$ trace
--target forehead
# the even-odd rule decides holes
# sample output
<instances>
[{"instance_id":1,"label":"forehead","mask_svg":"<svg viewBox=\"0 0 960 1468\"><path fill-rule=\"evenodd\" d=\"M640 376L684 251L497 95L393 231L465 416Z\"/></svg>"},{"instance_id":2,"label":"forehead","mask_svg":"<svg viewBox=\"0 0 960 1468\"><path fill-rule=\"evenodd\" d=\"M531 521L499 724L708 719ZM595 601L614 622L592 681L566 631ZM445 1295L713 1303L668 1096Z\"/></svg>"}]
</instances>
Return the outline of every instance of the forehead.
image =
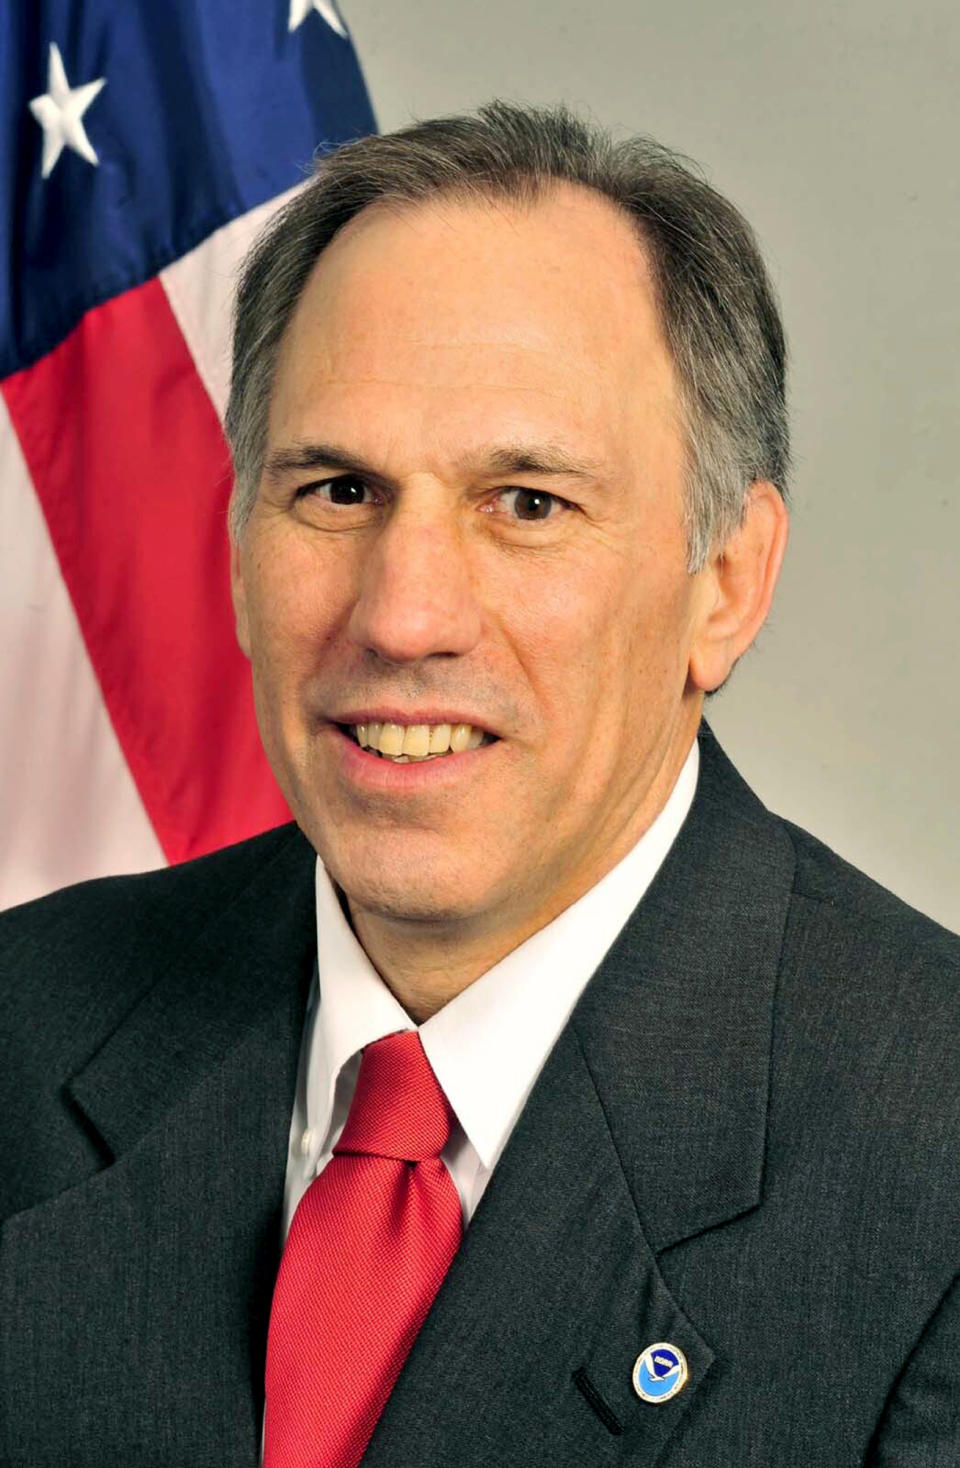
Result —
<instances>
[{"instance_id":1,"label":"forehead","mask_svg":"<svg viewBox=\"0 0 960 1468\"><path fill-rule=\"evenodd\" d=\"M662 332L651 265L629 218L609 201L577 185L558 184L535 201L437 199L413 205L384 202L366 208L338 234L317 261L285 335L279 358L270 419L346 409L345 392L359 413L386 411L404 399L410 412L443 410L445 418L503 409L511 397L520 412L538 403L541 414L589 426L597 417L615 426L624 413L658 411L675 399L672 367Z\"/></svg>"}]
</instances>

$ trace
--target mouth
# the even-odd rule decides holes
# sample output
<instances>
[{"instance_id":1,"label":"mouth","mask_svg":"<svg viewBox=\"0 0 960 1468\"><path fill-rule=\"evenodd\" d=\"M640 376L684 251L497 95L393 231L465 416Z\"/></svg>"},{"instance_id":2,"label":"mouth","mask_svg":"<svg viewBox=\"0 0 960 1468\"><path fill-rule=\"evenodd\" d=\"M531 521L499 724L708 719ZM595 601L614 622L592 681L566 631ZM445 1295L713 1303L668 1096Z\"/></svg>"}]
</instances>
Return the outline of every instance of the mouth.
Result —
<instances>
[{"instance_id":1,"label":"mouth","mask_svg":"<svg viewBox=\"0 0 960 1468\"><path fill-rule=\"evenodd\" d=\"M439 760L478 749L498 741L497 737L476 726L464 723L408 724L372 721L358 724L336 723L335 727L355 745L369 755L394 764L417 763Z\"/></svg>"}]
</instances>

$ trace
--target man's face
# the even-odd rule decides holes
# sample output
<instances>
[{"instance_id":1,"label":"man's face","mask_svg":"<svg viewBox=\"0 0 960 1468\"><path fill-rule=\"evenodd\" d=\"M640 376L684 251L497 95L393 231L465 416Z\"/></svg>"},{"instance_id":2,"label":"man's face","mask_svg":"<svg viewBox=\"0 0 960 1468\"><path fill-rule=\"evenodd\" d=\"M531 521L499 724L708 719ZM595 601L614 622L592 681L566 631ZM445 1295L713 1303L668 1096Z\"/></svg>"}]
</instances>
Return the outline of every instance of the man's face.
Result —
<instances>
[{"instance_id":1,"label":"man's face","mask_svg":"<svg viewBox=\"0 0 960 1468\"><path fill-rule=\"evenodd\" d=\"M258 719L268 755L291 809L355 909L389 920L413 920L463 932L531 932L577 898L630 848L662 805L697 726L701 697L688 679L688 653L704 614L703 579L687 575L683 515L683 448L676 382L659 323L648 264L627 221L606 200L564 184L533 206L445 201L401 208L374 205L346 227L319 259L283 341L270 407L267 464L234 567L239 636L252 661ZM341 726L366 722L468 723L496 737L473 751L399 765L359 748Z\"/></svg>"}]
</instances>

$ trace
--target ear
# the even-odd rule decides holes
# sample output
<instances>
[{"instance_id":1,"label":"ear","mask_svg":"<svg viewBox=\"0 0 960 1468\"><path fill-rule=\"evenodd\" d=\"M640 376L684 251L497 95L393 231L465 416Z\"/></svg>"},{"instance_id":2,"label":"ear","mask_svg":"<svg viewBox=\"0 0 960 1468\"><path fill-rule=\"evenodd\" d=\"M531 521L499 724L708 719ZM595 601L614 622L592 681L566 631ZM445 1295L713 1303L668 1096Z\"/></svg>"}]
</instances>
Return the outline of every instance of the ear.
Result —
<instances>
[{"instance_id":1,"label":"ear","mask_svg":"<svg viewBox=\"0 0 960 1468\"><path fill-rule=\"evenodd\" d=\"M230 547L230 570L231 592L235 618L236 636L241 649L248 658L250 657L250 637L245 585L243 573L241 545L231 536Z\"/></svg>"},{"instance_id":2,"label":"ear","mask_svg":"<svg viewBox=\"0 0 960 1468\"><path fill-rule=\"evenodd\" d=\"M780 492L770 482L758 481L749 488L742 524L715 552L699 574L703 579L703 612L690 649L689 676L696 689L712 693L726 680L737 660L751 645L768 614L787 543L789 527L789 515Z\"/></svg>"}]
</instances>

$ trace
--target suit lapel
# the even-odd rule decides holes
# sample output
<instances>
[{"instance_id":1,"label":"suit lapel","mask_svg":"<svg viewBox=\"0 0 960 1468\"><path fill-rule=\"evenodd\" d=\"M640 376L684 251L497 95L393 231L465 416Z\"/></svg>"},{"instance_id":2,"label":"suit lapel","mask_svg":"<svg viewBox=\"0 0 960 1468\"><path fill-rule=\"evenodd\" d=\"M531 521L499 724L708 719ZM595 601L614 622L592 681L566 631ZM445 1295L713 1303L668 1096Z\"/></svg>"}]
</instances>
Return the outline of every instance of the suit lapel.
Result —
<instances>
[{"instance_id":1,"label":"suit lapel","mask_svg":"<svg viewBox=\"0 0 960 1468\"><path fill-rule=\"evenodd\" d=\"M691 1408L708 1410L713 1352L663 1280L656 1258L666 1248L755 1208L761 1200L773 994L793 872L790 838L743 784L705 727L701 736L701 777L691 813L658 877L590 983L541 1074L364 1457L373 1468L416 1462L472 1468L488 1465L570 1465L659 1461ZM689 1362L690 1382L673 1400L656 1406L639 1400L630 1381L639 1352L661 1340L679 1346Z\"/></svg>"},{"instance_id":2,"label":"suit lapel","mask_svg":"<svg viewBox=\"0 0 960 1468\"><path fill-rule=\"evenodd\" d=\"M7 1448L12 1461L111 1462L255 1462L259 1440L266 1324L279 1249L285 1162L305 1001L315 956L311 851L293 832L272 861L257 871L238 897L224 893L224 909L147 991L135 1008L67 1089L70 1105L113 1157L112 1165L59 1196L10 1219L4 1228L0 1304L2 1355L9 1362L31 1360L31 1370L12 1372Z\"/></svg>"},{"instance_id":3,"label":"suit lapel","mask_svg":"<svg viewBox=\"0 0 960 1468\"><path fill-rule=\"evenodd\" d=\"M742 781L705 725L700 736L701 776L690 815L650 889L585 992L573 1020L614 1134L630 1190L649 1241L656 1252L749 1210L761 1199L774 993L794 874L793 846L781 822L771 816Z\"/></svg>"},{"instance_id":4,"label":"suit lapel","mask_svg":"<svg viewBox=\"0 0 960 1468\"><path fill-rule=\"evenodd\" d=\"M223 1063L233 1048L289 1008L302 1009L315 953L313 877L314 854L302 836L292 828L281 850L239 891L227 895L224 908L163 973L85 1067L67 1085L68 1096L114 1157L129 1150L200 1078Z\"/></svg>"},{"instance_id":5,"label":"suit lapel","mask_svg":"<svg viewBox=\"0 0 960 1468\"><path fill-rule=\"evenodd\" d=\"M492 1463L525 1467L617 1463L624 1443L641 1440L653 1458L681 1419L710 1366L711 1352L664 1286L639 1224L609 1128L575 1033L568 1027L559 1040L505 1150L459 1252L382 1417L363 1461L372 1468L427 1462L434 1468L484 1468ZM692 1386L670 1407L642 1416L630 1387L630 1372L638 1352L657 1339L681 1343L690 1363Z\"/></svg>"}]
</instances>

